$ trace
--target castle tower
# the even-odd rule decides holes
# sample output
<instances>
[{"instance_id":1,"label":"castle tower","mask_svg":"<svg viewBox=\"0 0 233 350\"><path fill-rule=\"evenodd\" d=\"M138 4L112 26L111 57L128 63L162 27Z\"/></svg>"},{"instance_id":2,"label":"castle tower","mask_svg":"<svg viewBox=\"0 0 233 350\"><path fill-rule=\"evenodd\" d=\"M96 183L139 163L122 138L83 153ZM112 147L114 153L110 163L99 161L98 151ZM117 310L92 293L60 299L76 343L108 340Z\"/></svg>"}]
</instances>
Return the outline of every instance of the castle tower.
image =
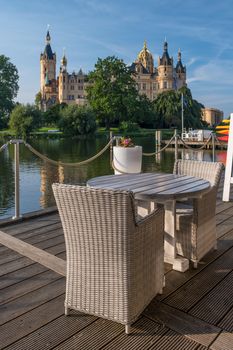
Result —
<instances>
[{"instance_id":1,"label":"castle tower","mask_svg":"<svg viewBox=\"0 0 233 350\"><path fill-rule=\"evenodd\" d=\"M52 52L51 46L50 43L51 39L49 31L47 31L46 40L46 45L43 53L41 53L40 58L40 89L42 97L42 99L43 109L46 110L48 105L51 105L57 102L57 94L56 71L56 54Z\"/></svg>"},{"instance_id":2,"label":"castle tower","mask_svg":"<svg viewBox=\"0 0 233 350\"><path fill-rule=\"evenodd\" d=\"M181 59L181 52L179 48L178 55L178 59L177 64L175 69L176 75L176 88L178 89L184 86L186 86L186 68L187 67L183 66Z\"/></svg>"},{"instance_id":3,"label":"castle tower","mask_svg":"<svg viewBox=\"0 0 233 350\"><path fill-rule=\"evenodd\" d=\"M65 55L65 53L63 53L63 56L61 60L60 71L59 76L59 80L58 78L59 83L58 96L60 103L64 102L67 100L68 86L68 82L69 76L67 70L67 59Z\"/></svg>"},{"instance_id":4,"label":"castle tower","mask_svg":"<svg viewBox=\"0 0 233 350\"><path fill-rule=\"evenodd\" d=\"M168 44L165 39L164 45L163 56L158 58L158 66L157 71L158 69L158 78L159 88L160 92L173 89L174 88L173 80L174 82L173 73L173 58L169 56L168 51Z\"/></svg>"},{"instance_id":5,"label":"castle tower","mask_svg":"<svg viewBox=\"0 0 233 350\"><path fill-rule=\"evenodd\" d=\"M154 71L154 62L152 54L150 52L147 47L146 42L145 40L143 48L138 55L137 63L138 62L140 62L143 66L148 72L148 73L152 74Z\"/></svg>"}]
</instances>

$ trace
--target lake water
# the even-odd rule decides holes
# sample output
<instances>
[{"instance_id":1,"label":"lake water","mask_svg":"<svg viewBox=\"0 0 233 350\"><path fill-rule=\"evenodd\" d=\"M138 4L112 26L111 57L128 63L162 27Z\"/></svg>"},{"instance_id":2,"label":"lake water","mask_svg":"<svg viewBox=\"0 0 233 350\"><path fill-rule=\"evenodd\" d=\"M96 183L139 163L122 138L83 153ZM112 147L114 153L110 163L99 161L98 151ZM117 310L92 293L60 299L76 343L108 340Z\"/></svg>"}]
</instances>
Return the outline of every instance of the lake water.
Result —
<instances>
[{"instance_id":1,"label":"lake water","mask_svg":"<svg viewBox=\"0 0 233 350\"><path fill-rule=\"evenodd\" d=\"M86 165L78 167L60 167L46 163L35 155L23 145L20 145L20 210L21 214L34 211L52 206L55 204L51 186L55 182L60 182L74 184L85 184L87 180L93 177L113 173L110 163L110 154L109 149L96 160ZM41 153L51 159L66 162L77 162L87 159L99 152L108 142L108 138L104 136L85 140L59 139L32 139L28 143ZM10 217L14 215L14 146L10 145L4 151L0 152L0 219ZM142 171L147 172L159 171L164 172L172 172L174 160L174 148L169 148L162 152L158 160L154 156L148 157L143 157ZM179 154L179 158L212 161L212 151L192 151L180 149ZM144 137L134 138L135 144L143 146L143 152L154 152L154 139L151 135L150 137ZM226 151L216 151L215 160L225 162L226 158ZM5 142L0 141L0 146Z\"/></svg>"}]
</instances>

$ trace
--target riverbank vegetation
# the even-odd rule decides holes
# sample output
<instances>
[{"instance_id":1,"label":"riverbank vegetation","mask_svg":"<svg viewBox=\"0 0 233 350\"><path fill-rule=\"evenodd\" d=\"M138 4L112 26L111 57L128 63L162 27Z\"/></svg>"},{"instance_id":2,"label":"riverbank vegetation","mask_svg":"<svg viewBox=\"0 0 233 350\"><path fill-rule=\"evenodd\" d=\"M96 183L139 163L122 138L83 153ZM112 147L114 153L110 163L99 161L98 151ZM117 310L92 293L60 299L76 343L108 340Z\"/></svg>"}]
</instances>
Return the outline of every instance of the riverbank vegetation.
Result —
<instances>
[{"instance_id":1,"label":"riverbank vegetation","mask_svg":"<svg viewBox=\"0 0 233 350\"><path fill-rule=\"evenodd\" d=\"M0 55L0 69L2 65L6 72L4 76L5 82L10 81L9 88L5 85L0 87L4 89L6 98L0 97L0 130L9 127L8 133L25 139L31 135L46 134L53 133L59 135L72 137L82 135L90 135L94 133L107 133L114 128L123 135L128 134L138 135L152 132L156 129L173 128L181 129L181 117L182 111L181 98L183 94L184 104L184 113L185 127L200 128L204 126L201 117L201 110L204 106L192 98L191 92L186 86L176 91L172 90L160 93L154 101L150 101L145 95L140 95L129 67L121 60L113 56L98 60L93 71L88 74L87 101L86 106L59 104L54 105L46 111L40 111L40 95L36 94L35 105L14 104L13 100L18 90L18 73L16 67L10 63L8 58ZM3 81L2 75L0 81Z\"/></svg>"}]
</instances>

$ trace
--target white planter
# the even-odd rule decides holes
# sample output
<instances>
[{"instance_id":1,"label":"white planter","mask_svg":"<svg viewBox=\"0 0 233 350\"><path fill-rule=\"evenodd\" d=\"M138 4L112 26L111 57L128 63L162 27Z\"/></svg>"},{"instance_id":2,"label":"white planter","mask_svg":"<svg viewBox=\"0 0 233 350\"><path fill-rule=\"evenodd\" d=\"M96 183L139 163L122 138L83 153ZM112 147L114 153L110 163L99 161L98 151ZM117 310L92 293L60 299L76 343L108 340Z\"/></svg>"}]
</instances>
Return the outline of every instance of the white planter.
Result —
<instances>
[{"instance_id":1,"label":"white planter","mask_svg":"<svg viewBox=\"0 0 233 350\"><path fill-rule=\"evenodd\" d=\"M113 164L115 168L114 170L115 174L130 173L140 173L141 171L142 159L142 146L126 147L114 146L113 149Z\"/></svg>"}]
</instances>

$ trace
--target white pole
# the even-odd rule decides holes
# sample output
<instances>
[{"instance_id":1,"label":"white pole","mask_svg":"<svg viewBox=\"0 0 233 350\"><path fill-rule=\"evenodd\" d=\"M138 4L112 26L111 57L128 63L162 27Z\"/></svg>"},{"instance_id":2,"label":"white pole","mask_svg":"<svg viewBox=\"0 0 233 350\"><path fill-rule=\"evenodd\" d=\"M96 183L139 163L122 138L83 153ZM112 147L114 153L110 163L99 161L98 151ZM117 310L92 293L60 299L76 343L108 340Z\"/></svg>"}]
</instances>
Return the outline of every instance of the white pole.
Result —
<instances>
[{"instance_id":1,"label":"white pole","mask_svg":"<svg viewBox=\"0 0 233 350\"><path fill-rule=\"evenodd\" d=\"M233 113L231 113L230 121L229 136L228 140L227 157L226 162L225 175L223 191L223 196L222 200L228 202L230 198L230 185L233 184L232 170L233 166Z\"/></svg>"},{"instance_id":2,"label":"white pole","mask_svg":"<svg viewBox=\"0 0 233 350\"><path fill-rule=\"evenodd\" d=\"M181 127L182 131L181 129L182 138L183 140L184 125L184 114L183 101L184 103L183 98L183 92L181 95L181 117L182 129Z\"/></svg>"},{"instance_id":3,"label":"white pole","mask_svg":"<svg viewBox=\"0 0 233 350\"><path fill-rule=\"evenodd\" d=\"M19 170L19 142L16 141L14 145L14 151L15 169L15 215L12 219L16 219L20 218L20 189Z\"/></svg>"}]
</instances>

